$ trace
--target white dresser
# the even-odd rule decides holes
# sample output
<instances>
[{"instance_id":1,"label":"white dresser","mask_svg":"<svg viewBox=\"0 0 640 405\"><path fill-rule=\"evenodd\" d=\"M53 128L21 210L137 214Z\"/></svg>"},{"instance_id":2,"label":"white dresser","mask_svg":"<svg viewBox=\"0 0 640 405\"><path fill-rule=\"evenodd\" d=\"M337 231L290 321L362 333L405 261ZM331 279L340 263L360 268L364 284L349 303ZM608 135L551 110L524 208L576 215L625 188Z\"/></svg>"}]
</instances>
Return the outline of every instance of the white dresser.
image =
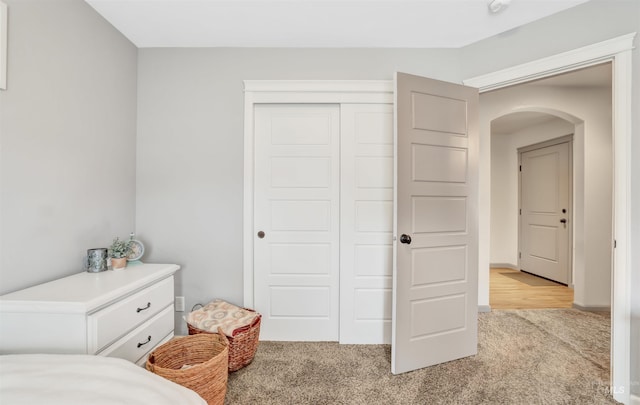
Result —
<instances>
[{"instance_id":1,"label":"white dresser","mask_svg":"<svg viewBox=\"0 0 640 405\"><path fill-rule=\"evenodd\" d=\"M124 269L97 273L84 272L5 295L0 297L0 354L21 353L71 353L94 354L122 358L143 365L150 350L174 337L174 273L181 267L173 264L140 264L131 265Z\"/></svg>"}]
</instances>

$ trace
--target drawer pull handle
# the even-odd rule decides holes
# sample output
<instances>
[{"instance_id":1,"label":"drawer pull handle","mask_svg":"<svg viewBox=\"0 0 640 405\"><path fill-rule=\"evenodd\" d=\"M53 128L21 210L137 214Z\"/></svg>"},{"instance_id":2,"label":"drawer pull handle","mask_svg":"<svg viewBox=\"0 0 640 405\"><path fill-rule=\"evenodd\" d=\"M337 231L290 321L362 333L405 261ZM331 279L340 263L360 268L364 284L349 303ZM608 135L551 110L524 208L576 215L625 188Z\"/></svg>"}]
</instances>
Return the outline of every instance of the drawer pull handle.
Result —
<instances>
[{"instance_id":1,"label":"drawer pull handle","mask_svg":"<svg viewBox=\"0 0 640 405\"><path fill-rule=\"evenodd\" d=\"M145 345L149 343L151 341L151 337L149 334L147 341L143 343L137 343L137 348L141 348L140 347Z\"/></svg>"},{"instance_id":2,"label":"drawer pull handle","mask_svg":"<svg viewBox=\"0 0 640 405\"><path fill-rule=\"evenodd\" d=\"M137 308L137 311L136 312L138 313L145 310L150 308L151 304L149 301L146 306L146 307L141 308Z\"/></svg>"}]
</instances>

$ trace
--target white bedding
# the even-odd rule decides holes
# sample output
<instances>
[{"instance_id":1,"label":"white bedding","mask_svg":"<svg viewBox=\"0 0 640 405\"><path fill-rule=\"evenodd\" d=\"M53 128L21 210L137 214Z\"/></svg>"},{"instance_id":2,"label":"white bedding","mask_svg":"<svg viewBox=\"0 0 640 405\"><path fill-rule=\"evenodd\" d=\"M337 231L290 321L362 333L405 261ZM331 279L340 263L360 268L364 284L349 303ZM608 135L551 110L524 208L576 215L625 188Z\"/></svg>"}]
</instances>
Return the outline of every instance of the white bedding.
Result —
<instances>
[{"instance_id":1,"label":"white bedding","mask_svg":"<svg viewBox=\"0 0 640 405\"><path fill-rule=\"evenodd\" d=\"M154 374L132 363L121 359L87 355L2 355L0 359L0 404L5 405L35 404L62 405L111 405L115 404L150 405L201 405L206 403L197 393Z\"/></svg>"}]
</instances>

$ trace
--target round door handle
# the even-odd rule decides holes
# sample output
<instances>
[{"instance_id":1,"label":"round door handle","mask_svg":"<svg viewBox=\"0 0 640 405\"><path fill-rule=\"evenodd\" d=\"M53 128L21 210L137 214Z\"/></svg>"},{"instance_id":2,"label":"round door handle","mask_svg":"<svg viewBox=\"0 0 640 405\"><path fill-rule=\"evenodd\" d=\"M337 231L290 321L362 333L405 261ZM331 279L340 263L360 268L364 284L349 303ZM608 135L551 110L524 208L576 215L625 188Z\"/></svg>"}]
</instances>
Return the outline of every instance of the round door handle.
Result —
<instances>
[{"instance_id":1,"label":"round door handle","mask_svg":"<svg viewBox=\"0 0 640 405\"><path fill-rule=\"evenodd\" d=\"M400 237L400 242L406 244L411 244L412 239L411 238L409 235L403 234Z\"/></svg>"},{"instance_id":2,"label":"round door handle","mask_svg":"<svg viewBox=\"0 0 640 405\"><path fill-rule=\"evenodd\" d=\"M262 239L263 238L265 237L265 232L261 231L260 230L257 234L258 238Z\"/></svg>"}]
</instances>

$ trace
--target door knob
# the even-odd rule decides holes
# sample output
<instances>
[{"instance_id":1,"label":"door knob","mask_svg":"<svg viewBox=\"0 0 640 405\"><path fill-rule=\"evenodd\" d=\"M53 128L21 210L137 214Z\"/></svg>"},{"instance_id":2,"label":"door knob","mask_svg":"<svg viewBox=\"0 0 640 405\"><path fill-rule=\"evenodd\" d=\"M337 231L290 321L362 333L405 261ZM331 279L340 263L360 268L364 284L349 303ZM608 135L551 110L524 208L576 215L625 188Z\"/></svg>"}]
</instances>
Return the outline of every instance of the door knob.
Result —
<instances>
[{"instance_id":1,"label":"door knob","mask_svg":"<svg viewBox=\"0 0 640 405\"><path fill-rule=\"evenodd\" d=\"M411 244L412 239L411 238L409 235L403 234L402 234L400 238L400 242L406 244Z\"/></svg>"},{"instance_id":2,"label":"door knob","mask_svg":"<svg viewBox=\"0 0 640 405\"><path fill-rule=\"evenodd\" d=\"M263 238L265 237L265 232L261 231L260 230L257 234L258 238L262 239Z\"/></svg>"},{"instance_id":3,"label":"door knob","mask_svg":"<svg viewBox=\"0 0 640 405\"><path fill-rule=\"evenodd\" d=\"M568 221L564 218L562 218L561 220L560 218L560 223L566 224L567 222Z\"/></svg>"}]
</instances>

